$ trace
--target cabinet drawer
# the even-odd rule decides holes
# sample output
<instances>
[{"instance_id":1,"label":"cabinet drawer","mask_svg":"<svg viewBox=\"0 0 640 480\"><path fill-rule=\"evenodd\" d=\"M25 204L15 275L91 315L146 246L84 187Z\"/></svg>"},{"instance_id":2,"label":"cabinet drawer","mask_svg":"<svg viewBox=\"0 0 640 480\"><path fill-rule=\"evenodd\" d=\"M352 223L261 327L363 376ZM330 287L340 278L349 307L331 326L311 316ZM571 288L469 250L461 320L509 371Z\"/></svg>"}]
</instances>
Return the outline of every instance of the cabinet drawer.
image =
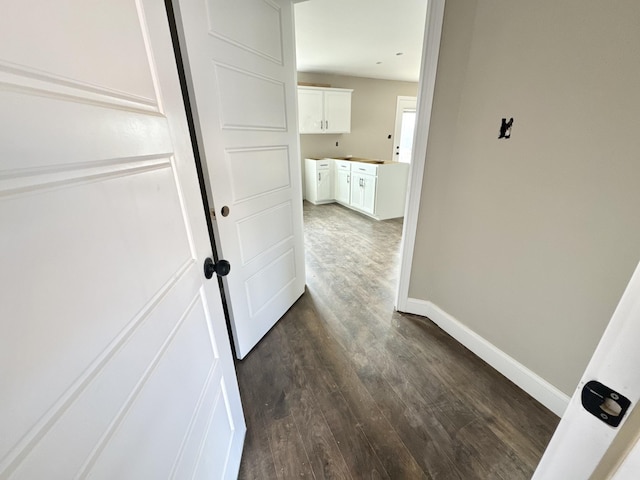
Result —
<instances>
[{"instance_id":1,"label":"cabinet drawer","mask_svg":"<svg viewBox=\"0 0 640 480\"><path fill-rule=\"evenodd\" d=\"M374 164L370 164L358 162L353 162L351 170L355 172L363 173L371 175L377 175L378 170L378 166Z\"/></svg>"},{"instance_id":2,"label":"cabinet drawer","mask_svg":"<svg viewBox=\"0 0 640 480\"><path fill-rule=\"evenodd\" d=\"M351 169L352 162L344 160L334 160L335 165L337 170L341 170L350 171Z\"/></svg>"},{"instance_id":3,"label":"cabinet drawer","mask_svg":"<svg viewBox=\"0 0 640 480\"><path fill-rule=\"evenodd\" d=\"M326 169L330 168L330 160L318 160L316 164L317 169Z\"/></svg>"}]
</instances>

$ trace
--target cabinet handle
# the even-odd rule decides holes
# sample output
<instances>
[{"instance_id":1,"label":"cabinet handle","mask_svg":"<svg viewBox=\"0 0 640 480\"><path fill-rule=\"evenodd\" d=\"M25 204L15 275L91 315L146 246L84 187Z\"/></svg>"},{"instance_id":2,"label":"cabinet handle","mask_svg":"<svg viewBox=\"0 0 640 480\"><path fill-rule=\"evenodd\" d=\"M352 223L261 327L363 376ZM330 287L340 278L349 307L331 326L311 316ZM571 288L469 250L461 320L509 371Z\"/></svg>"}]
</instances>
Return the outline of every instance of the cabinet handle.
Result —
<instances>
[{"instance_id":1,"label":"cabinet handle","mask_svg":"<svg viewBox=\"0 0 640 480\"><path fill-rule=\"evenodd\" d=\"M318 172L318 181L321 181L321 172Z\"/></svg>"},{"instance_id":2,"label":"cabinet handle","mask_svg":"<svg viewBox=\"0 0 640 480\"><path fill-rule=\"evenodd\" d=\"M350 183L350 175L347 175L347 179L346 177L347 182L345 183Z\"/></svg>"},{"instance_id":3,"label":"cabinet handle","mask_svg":"<svg viewBox=\"0 0 640 480\"><path fill-rule=\"evenodd\" d=\"M326 130L328 130L328 120L325 120Z\"/></svg>"}]
</instances>

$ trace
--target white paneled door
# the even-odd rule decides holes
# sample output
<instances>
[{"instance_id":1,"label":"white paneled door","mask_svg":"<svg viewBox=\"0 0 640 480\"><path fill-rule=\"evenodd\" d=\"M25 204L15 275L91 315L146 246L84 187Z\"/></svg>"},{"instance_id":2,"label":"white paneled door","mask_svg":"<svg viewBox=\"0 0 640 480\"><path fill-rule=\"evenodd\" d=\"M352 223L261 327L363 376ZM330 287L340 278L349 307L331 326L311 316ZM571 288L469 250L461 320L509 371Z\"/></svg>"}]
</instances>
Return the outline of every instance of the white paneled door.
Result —
<instances>
[{"instance_id":1,"label":"white paneled door","mask_svg":"<svg viewBox=\"0 0 640 480\"><path fill-rule=\"evenodd\" d=\"M305 291L301 181L296 108L295 57L291 0L174 0L174 4L191 100L196 106L194 114L200 151L207 167L211 206L215 211L215 227L220 255L231 262L231 272L224 280L237 356L242 359L300 296Z\"/></svg>"},{"instance_id":2,"label":"white paneled door","mask_svg":"<svg viewBox=\"0 0 640 480\"><path fill-rule=\"evenodd\" d=\"M91 479L232 478L237 474L245 428L217 282L203 279L203 262L211 253L164 4L155 0L67 0L63 2L23 0L5 5L0 16L0 304L0 479Z\"/></svg>"}]
</instances>

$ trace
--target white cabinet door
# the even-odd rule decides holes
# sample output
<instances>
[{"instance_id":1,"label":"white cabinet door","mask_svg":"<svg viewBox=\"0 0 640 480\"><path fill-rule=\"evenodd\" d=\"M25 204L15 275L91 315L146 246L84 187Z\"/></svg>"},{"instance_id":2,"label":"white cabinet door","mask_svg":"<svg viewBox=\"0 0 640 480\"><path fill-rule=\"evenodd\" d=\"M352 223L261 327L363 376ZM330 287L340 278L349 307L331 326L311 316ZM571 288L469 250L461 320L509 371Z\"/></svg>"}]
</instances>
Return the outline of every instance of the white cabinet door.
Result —
<instances>
[{"instance_id":1,"label":"white cabinet door","mask_svg":"<svg viewBox=\"0 0 640 480\"><path fill-rule=\"evenodd\" d=\"M352 172L351 177L351 199L350 206L371 214L375 214L376 190L376 186L377 178L372 175L362 173Z\"/></svg>"},{"instance_id":2,"label":"white cabinet door","mask_svg":"<svg viewBox=\"0 0 640 480\"><path fill-rule=\"evenodd\" d=\"M316 133L349 133L351 124L351 100L352 90L346 89L336 89L317 87L298 87L298 103L299 133L303 134Z\"/></svg>"},{"instance_id":3,"label":"white cabinet door","mask_svg":"<svg viewBox=\"0 0 640 480\"><path fill-rule=\"evenodd\" d=\"M324 121L324 96L322 91L298 88L298 105L299 127L299 133L303 134L310 133L323 133Z\"/></svg>"},{"instance_id":4,"label":"white cabinet door","mask_svg":"<svg viewBox=\"0 0 640 480\"><path fill-rule=\"evenodd\" d=\"M350 186L351 188L350 180L351 174L350 170L336 169L335 186L335 200L341 203L346 204L350 204Z\"/></svg>"},{"instance_id":5,"label":"white cabinet door","mask_svg":"<svg viewBox=\"0 0 640 480\"><path fill-rule=\"evenodd\" d=\"M91 479L237 478L245 427L217 281L204 279L203 265L211 250L164 3L153 0L112 0L104 2L35 0L5 3L0 20L0 199L2 267L0 271L0 479Z\"/></svg>"},{"instance_id":6,"label":"white cabinet door","mask_svg":"<svg viewBox=\"0 0 640 480\"><path fill-rule=\"evenodd\" d=\"M363 179L364 175L356 172L351 172L351 192L350 205L355 208L362 209L364 204L364 193L363 189L364 181Z\"/></svg>"},{"instance_id":7,"label":"white cabinet door","mask_svg":"<svg viewBox=\"0 0 640 480\"><path fill-rule=\"evenodd\" d=\"M318 170L317 179L317 183L318 201L329 201L333 199L333 195L332 180L331 170L328 169Z\"/></svg>"},{"instance_id":8,"label":"white cabinet door","mask_svg":"<svg viewBox=\"0 0 640 480\"><path fill-rule=\"evenodd\" d=\"M325 133L349 133L351 129L351 91L344 91L328 90L324 92L324 115L325 123L324 125Z\"/></svg>"},{"instance_id":9,"label":"white cabinet door","mask_svg":"<svg viewBox=\"0 0 640 480\"><path fill-rule=\"evenodd\" d=\"M375 214L376 190L377 177L370 175L362 175L362 203L360 208L364 211L371 214Z\"/></svg>"},{"instance_id":10,"label":"white cabinet door","mask_svg":"<svg viewBox=\"0 0 640 480\"><path fill-rule=\"evenodd\" d=\"M293 35L293 7L290 0L177 0L177 13L190 96L197 106L195 117L200 152L206 162L212 205L216 212L216 231L220 255L231 262L231 273L223 280L237 356L243 358L303 293L305 285L301 182L298 133L295 108L297 92Z\"/></svg>"}]
</instances>

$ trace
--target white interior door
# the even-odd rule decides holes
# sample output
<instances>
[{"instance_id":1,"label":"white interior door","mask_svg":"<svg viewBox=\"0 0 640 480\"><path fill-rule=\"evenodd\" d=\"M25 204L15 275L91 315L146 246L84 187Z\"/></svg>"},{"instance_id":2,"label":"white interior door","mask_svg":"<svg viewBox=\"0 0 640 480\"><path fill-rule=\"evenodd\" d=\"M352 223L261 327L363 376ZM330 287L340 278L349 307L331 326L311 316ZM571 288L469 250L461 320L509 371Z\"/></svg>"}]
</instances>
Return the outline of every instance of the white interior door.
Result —
<instances>
[{"instance_id":1,"label":"white interior door","mask_svg":"<svg viewBox=\"0 0 640 480\"><path fill-rule=\"evenodd\" d=\"M0 479L91 479L234 478L237 474L245 428L219 293L215 281L204 282L203 262L211 253L164 5L154 0L64 1L24 0L5 4L0 19L0 212L2 265L0 279Z\"/></svg>"},{"instance_id":2,"label":"white interior door","mask_svg":"<svg viewBox=\"0 0 640 480\"><path fill-rule=\"evenodd\" d=\"M627 287L598 346L542 459L534 475L534 480L548 480L565 479L588 480L627 420L640 398L640 349L637 342L640 337L640 266L638 266ZM595 417L582 406L582 390L590 380L596 380L631 401L631 405L619 426L614 428L603 422L602 418L616 416L617 407L614 399L607 395L602 397L602 406ZM587 395L596 395L587 391Z\"/></svg>"},{"instance_id":3,"label":"white interior door","mask_svg":"<svg viewBox=\"0 0 640 480\"><path fill-rule=\"evenodd\" d=\"M231 271L224 281L237 357L242 359L300 296L305 287L301 180L296 108L296 79L292 4L287 0L174 0L191 99L196 105L194 113L201 155L205 160L220 254L231 263Z\"/></svg>"}]
</instances>

